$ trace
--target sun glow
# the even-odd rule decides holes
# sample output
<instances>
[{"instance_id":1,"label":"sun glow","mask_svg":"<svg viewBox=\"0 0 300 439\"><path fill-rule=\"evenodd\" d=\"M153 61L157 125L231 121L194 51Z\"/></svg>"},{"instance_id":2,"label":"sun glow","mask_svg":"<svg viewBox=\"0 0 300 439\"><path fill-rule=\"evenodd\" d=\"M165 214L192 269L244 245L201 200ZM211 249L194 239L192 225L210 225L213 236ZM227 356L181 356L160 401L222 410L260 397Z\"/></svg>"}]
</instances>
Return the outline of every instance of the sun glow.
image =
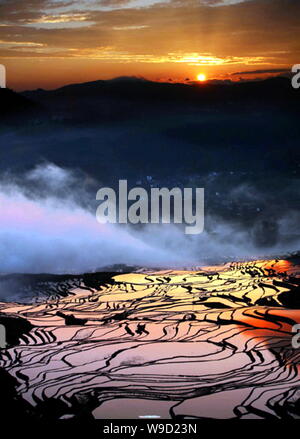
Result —
<instances>
[{"instance_id":1,"label":"sun glow","mask_svg":"<svg viewBox=\"0 0 300 439\"><path fill-rule=\"evenodd\" d=\"M206 75L202 73L201 73L197 75L197 80L201 82L207 81L206 80Z\"/></svg>"}]
</instances>

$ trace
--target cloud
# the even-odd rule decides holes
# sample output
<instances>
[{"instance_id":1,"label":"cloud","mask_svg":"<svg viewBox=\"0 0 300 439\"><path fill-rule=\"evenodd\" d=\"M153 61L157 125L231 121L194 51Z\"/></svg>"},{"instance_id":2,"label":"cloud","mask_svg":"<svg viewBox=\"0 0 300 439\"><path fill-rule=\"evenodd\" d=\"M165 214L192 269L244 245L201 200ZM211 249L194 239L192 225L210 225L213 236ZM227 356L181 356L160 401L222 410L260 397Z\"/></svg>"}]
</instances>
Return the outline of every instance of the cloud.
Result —
<instances>
[{"instance_id":1,"label":"cloud","mask_svg":"<svg viewBox=\"0 0 300 439\"><path fill-rule=\"evenodd\" d=\"M247 1L252 1L250 0L201 0L201 2L204 6L205 5L213 7L228 6L246 2Z\"/></svg>"},{"instance_id":2,"label":"cloud","mask_svg":"<svg viewBox=\"0 0 300 439\"><path fill-rule=\"evenodd\" d=\"M269 74L284 73L290 73L291 71L291 69L280 68L278 69L271 69L253 70L243 71L239 72L235 72L231 74L232 76L239 75L265 74Z\"/></svg>"},{"instance_id":3,"label":"cloud","mask_svg":"<svg viewBox=\"0 0 300 439\"><path fill-rule=\"evenodd\" d=\"M263 229L264 245L257 245L253 231L236 224L228 223L216 216L208 218L214 234L206 231L200 235L185 235L182 228L171 225L146 225L140 228L108 224L100 225L96 220L96 205L91 202L87 182L87 176L80 171L63 169L51 163L45 163L20 176L2 175L0 186L1 215L0 220L0 272L5 273L19 272L36 273L44 272L59 273L80 273L119 263L153 267L184 267L220 260L224 257L229 259L246 258L297 250L299 242L288 243L276 236L283 236L287 231L296 230L300 215L295 212L285 212L277 219L275 243L269 248ZM259 202L265 197L252 187L244 185L233 190L230 199L239 204L243 202Z\"/></svg>"},{"instance_id":4,"label":"cloud","mask_svg":"<svg viewBox=\"0 0 300 439\"><path fill-rule=\"evenodd\" d=\"M118 229L113 225L101 225L97 223L95 213L83 207L85 192L83 188L83 183L74 172L68 171L51 164L39 166L23 176L21 180L6 176L2 181L0 188L1 217L0 242L0 272L82 272L119 261L129 263L136 263L140 260L151 265L152 260L163 262L167 256L163 250L155 249L131 235L124 229ZM174 262L174 258L169 259Z\"/></svg>"},{"instance_id":5,"label":"cloud","mask_svg":"<svg viewBox=\"0 0 300 439\"><path fill-rule=\"evenodd\" d=\"M120 63L126 63L130 62L141 63L180 63L192 66L213 66L224 65L245 64L258 65L260 64L265 65L267 61L268 57L222 57L224 58L213 56L212 54L188 53L177 52L158 55L148 54L121 52L112 47L99 47L101 48L82 50L74 50L68 54L69 57L75 57L95 59Z\"/></svg>"},{"instance_id":6,"label":"cloud","mask_svg":"<svg viewBox=\"0 0 300 439\"><path fill-rule=\"evenodd\" d=\"M41 43L32 42L28 41L10 41L0 40L0 47L11 48L17 47L21 46L29 48L39 47L43 47L45 45Z\"/></svg>"},{"instance_id":7,"label":"cloud","mask_svg":"<svg viewBox=\"0 0 300 439\"><path fill-rule=\"evenodd\" d=\"M28 26L40 28L68 28L85 27L94 24L94 22L90 20L91 16L89 14L75 13L72 14L47 15L42 15L41 17L32 19L25 22L27 27Z\"/></svg>"},{"instance_id":8,"label":"cloud","mask_svg":"<svg viewBox=\"0 0 300 439\"><path fill-rule=\"evenodd\" d=\"M123 30L136 30L145 29L149 27L150 26L142 25L132 25L130 26L114 26L113 29L116 30L122 31Z\"/></svg>"}]
</instances>

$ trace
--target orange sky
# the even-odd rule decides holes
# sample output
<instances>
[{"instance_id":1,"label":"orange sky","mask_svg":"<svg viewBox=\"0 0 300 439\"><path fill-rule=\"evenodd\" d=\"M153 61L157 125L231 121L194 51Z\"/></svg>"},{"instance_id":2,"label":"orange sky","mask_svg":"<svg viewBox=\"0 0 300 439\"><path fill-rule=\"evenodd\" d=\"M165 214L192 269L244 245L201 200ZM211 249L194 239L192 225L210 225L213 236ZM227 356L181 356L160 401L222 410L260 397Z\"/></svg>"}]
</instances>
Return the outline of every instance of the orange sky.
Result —
<instances>
[{"instance_id":1,"label":"orange sky","mask_svg":"<svg viewBox=\"0 0 300 439\"><path fill-rule=\"evenodd\" d=\"M8 86L17 90L36 88L53 88L69 83L111 78L117 76L134 75L156 80L168 80L183 81L187 78L194 81L199 73L204 73L209 78L225 78L238 79L245 76L244 72L252 72L245 77L259 77L267 72L274 74L290 69L292 65L300 62L300 2L293 0L93 0L86 1L71 0L8 0L0 5L0 62L6 66Z\"/></svg>"}]
</instances>

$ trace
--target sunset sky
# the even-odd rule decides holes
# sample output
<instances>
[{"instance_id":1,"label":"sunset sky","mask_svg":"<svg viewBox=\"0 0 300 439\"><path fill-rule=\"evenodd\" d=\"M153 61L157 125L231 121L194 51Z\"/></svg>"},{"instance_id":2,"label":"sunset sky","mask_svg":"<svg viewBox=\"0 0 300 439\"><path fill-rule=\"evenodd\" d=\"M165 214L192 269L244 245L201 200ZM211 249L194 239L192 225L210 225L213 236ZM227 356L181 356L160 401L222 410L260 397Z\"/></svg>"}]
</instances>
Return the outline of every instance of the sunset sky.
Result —
<instances>
[{"instance_id":1,"label":"sunset sky","mask_svg":"<svg viewBox=\"0 0 300 439\"><path fill-rule=\"evenodd\" d=\"M188 78L193 81L202 73L211 79L260 77L267 72L275 74L290 69L293 64L300 63L300 1L296 0L91 0L87 1L71 0L0 0L0 62L6 66L8 86L16 90L38 88L53 88L69 83L111 78L117 76L134 75L156 80L184 81Z\"/></svg>"}]
</instances>

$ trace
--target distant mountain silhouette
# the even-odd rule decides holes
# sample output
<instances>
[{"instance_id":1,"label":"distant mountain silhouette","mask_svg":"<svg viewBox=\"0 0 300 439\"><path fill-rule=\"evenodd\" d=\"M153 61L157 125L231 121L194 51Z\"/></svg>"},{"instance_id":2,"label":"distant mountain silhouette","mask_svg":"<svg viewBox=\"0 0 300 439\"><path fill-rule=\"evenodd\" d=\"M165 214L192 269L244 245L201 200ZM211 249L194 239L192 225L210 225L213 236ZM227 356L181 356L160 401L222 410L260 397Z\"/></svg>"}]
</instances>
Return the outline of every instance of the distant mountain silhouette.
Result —
<instances>
[{"instance_id":1,"label":"distant mountain silhouette","mask_svg":"<svg viewBox=\"0 0 300 439\"><path fill-rule=\"evenodd\" d=\"M286 108L295 111L299 111L299 91L292 89L289 78L277 77L261 81L230 83L226 81L221 84L209 83L193 84L153 82L142 78L130 77L120 77L109 80L103 80L69 85L53 90L46 90L40 89L18 93L8 89L0 89L0 115L2 120L21 117L34 117L59 120L88 121L92 122L100 120L104 121L124 119L133 117L141 112L165 111L172 104L181 106L184 112L186 105L198 108L229 109L249 106L258 109L273 106Z\"/></svg>"},{"instance_id":2,"label":"distant mountain silhouette","mask_svg":"<svg viewBox=\"0 0 300 439\"><path fill-rule=\"evenodd\" d=\"M17 117L32 116L34 112L38 110L41 107L37 103L32 101L31 99L13 91L7 88L0 88L0 115L1 119L5 118Z\"/></svg>"},{"instance_id":3,"label":"distant mountain silhouette","mask_svg":"<svg viewBox=\"0 0 300 439\"><path fill-rule=\"evenodd\" d=\"M109 80L101 80L90 82L68 85L51 91L41 90L23 92L23 96L29 97L41 101L53 98L90 97L96 99L100 97L114 97L142 101L168 100L181 101L188 101L196 103L210 103L221 102L230 99L234 101L251 100L260 100L267 99L273 101L291 99L295 101L298 97L297 91L292 88L289 78L280 77L272 78L261 81L228 83L216 84L209 82L202 84L165 83L149 81L142 78L122 77Z\"/></svg>"},{"instance_id":4,"label":"distant mountain silhouette","mask_svg":"<svg viewBox=\"0 0 300 439\"><path fill-rule=\"evenodd\" d=\"M142 78L123 77L109 80L101 80L84 83L68 85L55 90L36 90L23 92L21 96L29 99L47 110L53 120L85 123L90 124L118 121L133 120L142 115L147 118L152 114L171 112L185 112L191 109L197 110L224 111L243 111L248 108L258 110L273 107L296 111L299 103L299 92L293 89L289 79L281 77L273 78L261 81L217 84L209 82L202 84L165 83L148 81Z\"/></svg>"}]
</instances>

